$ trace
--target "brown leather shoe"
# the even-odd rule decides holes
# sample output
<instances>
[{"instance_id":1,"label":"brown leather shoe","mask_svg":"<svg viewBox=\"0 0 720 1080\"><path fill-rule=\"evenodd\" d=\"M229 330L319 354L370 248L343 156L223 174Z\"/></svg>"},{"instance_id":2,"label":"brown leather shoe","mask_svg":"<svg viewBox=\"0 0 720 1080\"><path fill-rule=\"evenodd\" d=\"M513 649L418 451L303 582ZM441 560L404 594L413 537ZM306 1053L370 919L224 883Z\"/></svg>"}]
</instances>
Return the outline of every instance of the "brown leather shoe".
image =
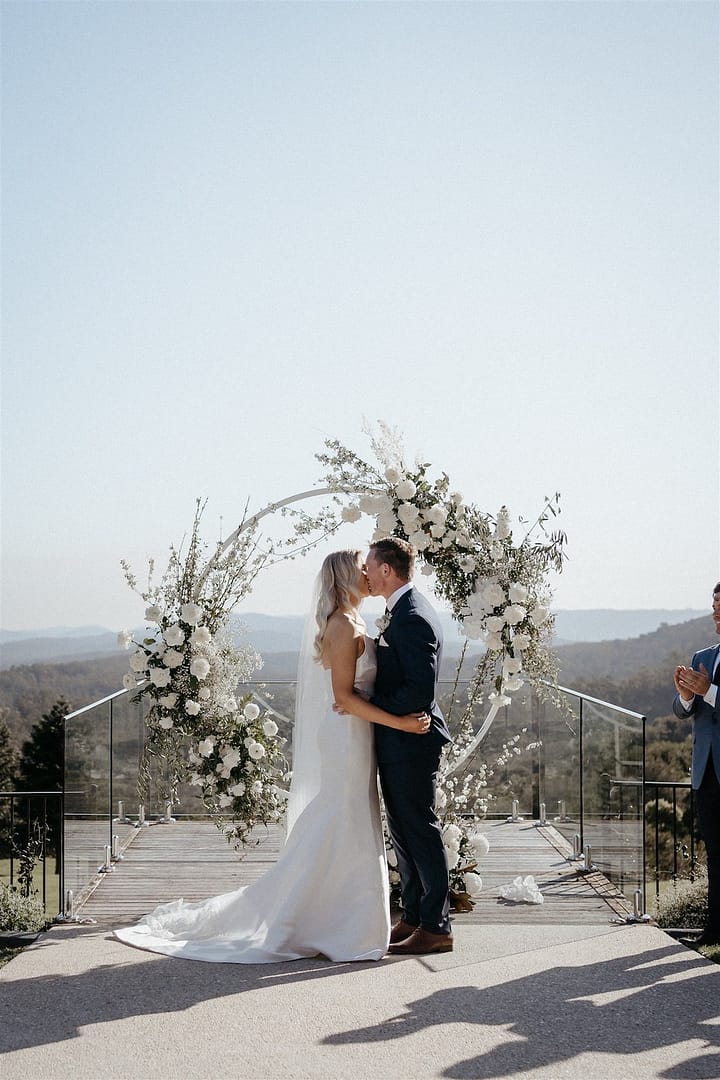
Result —
<instances>
[{"instance_id":1,"label":"brown leather shoe","mask_svg":"<svg viewBox=\"0 0 720 1080\"><path fill-rule=\"evenodd\" d=\"M453 951L453 938L451 934L447 935L434 934L418 926L406 940L390 945L388 951L392 955L426 955Z\"/></svg>"},{"instance_id":2,"label":"brown leather shoe","mask_svg":"<svg viewBox=\"0 0 720 1080\"><path fill-rule=\"evenodd\" d=\"M418 927L401 920L392 928L389 940L391 944L396 944L408 939Z\"/></svg>"}]
</instances>

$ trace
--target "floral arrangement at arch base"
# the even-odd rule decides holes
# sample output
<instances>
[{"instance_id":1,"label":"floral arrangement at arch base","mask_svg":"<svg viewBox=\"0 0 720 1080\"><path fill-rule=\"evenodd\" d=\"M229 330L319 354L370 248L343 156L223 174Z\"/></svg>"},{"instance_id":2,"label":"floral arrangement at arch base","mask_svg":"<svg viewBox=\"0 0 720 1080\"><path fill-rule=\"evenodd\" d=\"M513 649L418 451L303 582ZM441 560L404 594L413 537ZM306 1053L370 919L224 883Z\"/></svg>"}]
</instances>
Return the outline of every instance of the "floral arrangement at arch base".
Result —
<instances>
[{"instance_id":1,"label":"floral arrangement at arch base","mask_svg":"<svg viewBox=\"0 0 720 1080\"><path fill-rule=\"evenodd\" d=\"M230 612L250 590L253 579L269 555L259 552L253 528L243 531L225 551L220 544L210 559L199 533L203 507L198 503L186 555L173 546L167 571L158 585L152 585L154 566L151 560L147 588L139 594L145 602L146 635L137 642L127 630L118 635L119 644L126 648L135 645L122 685L147 701L145 746L139 782L139 796L145 801L155 789L160 801L177 802L178 786L185 781L198 788L202 801L218 825L237 848L248 843L254 825L277 822L283 815L287 769L275 720L247 696L236 697L238 682L246 682L263 662L252 647L236 645L227 622ZM127 563L123 562L127 582L137 592L137 582Z\"/></svg>"}]
</instances>

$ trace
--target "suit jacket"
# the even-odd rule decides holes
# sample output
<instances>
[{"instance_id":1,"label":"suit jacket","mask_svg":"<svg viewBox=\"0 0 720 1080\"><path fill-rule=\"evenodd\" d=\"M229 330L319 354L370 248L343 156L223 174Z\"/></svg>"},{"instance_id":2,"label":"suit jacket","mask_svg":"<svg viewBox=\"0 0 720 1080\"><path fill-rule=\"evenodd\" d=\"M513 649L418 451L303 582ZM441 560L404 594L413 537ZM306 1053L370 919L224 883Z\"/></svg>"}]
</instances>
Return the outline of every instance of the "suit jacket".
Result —
<instances>
[{"instance_id":1,"label":"suit jacket","mask_svg":"<svg viewBox=\"0 0 720 1080\"><path fill-rule=\"evenodd\" d=\"M678 718L684 719L692 715L693 748L692 755L692 787L696 789L700 787L711 753L717 778L720 783L720 689L719 687L715 706L711 707L701 696L695 694L690 712L685 710L677 693L673 703L673 711ZM720 645L699 651L693 655L691 667L698 672L702 663L711 677Z\"/></svg>"},{"instance_id":2,"label":"suit jacket","mask_svg":"<svg viewBox=\"0 0 720 1080\"><path fill-rule=\"evenodd\" d=\"M430 748L434 751L451 740L443 715L435 699L442 652L442 631L436 613L428 601L413 588L402 595L393 607L389 624L377 642L377 674L372 703L395 716L424 710L431 716L431 727L427 734L421 736L378 725L374 726L378 763L391 763L426 752Z\"/></svg>"}]
</instances>

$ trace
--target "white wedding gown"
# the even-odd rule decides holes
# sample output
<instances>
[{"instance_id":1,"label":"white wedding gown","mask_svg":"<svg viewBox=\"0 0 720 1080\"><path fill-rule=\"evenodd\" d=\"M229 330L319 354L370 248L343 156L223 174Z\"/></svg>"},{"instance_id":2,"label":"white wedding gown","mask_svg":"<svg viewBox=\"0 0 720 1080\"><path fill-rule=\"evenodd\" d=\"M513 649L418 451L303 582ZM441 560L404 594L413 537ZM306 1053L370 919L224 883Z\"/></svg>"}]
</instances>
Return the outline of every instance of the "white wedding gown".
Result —
<instances>
[{"instance_id":1,"label":"white wedding gown","mask_svg":"<svg viewBox=\"0 0 720 1080\"><path fill-rule=\"evenodd\" d=\"M353 716L341 716L332 711L331 672L322 670L325 706L316 725L320 765L317 791L295 820L276 864L260 879L238 890L193 903L178 900L159 906L133 926L113 931L121 942L158 953L209 962L253 964L286 961L320 954L334 961L379 960L387 951L390 930L387 868L380 815L372 725ZM367 696L374 684L376 668L374 641L365 637L365 649L356 666L356 688Z\"/></svg>"}]
</instances>

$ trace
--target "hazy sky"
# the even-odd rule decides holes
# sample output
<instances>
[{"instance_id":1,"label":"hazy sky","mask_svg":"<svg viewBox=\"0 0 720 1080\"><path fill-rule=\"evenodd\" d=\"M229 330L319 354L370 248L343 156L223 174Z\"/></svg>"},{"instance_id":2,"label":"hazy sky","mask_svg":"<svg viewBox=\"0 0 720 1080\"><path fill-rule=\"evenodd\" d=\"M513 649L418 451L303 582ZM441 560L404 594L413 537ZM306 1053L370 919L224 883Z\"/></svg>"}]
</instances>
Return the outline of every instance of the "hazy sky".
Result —
<instances>
[{"instance_id":1,"label":"hazy sky","mask_svg":"<svg viewBox=\"0 0 720 1080\"><path fill-rule=\"evenodd\" d=\"M365 454L362 417L383 418L403 430L410 460L418 450L481 508L531 515L552 491L562 491L570 560L556 590L556 607L705 607L720 572L718 504L718 6L714 3L607 3L7 3L3 18L3 627L13 629L92 623L115 627L140 621L143 606L125 587L118 559L163 558L190 525L196 496L208 496L208 536L231 531L248 500L252 509L314 484L321 472L312 455L334 434ZM245 610L302 611L319 557L275 571L259 585ZM367 527L334 544L364 543Z\"/></svg>"}]
</instances>

